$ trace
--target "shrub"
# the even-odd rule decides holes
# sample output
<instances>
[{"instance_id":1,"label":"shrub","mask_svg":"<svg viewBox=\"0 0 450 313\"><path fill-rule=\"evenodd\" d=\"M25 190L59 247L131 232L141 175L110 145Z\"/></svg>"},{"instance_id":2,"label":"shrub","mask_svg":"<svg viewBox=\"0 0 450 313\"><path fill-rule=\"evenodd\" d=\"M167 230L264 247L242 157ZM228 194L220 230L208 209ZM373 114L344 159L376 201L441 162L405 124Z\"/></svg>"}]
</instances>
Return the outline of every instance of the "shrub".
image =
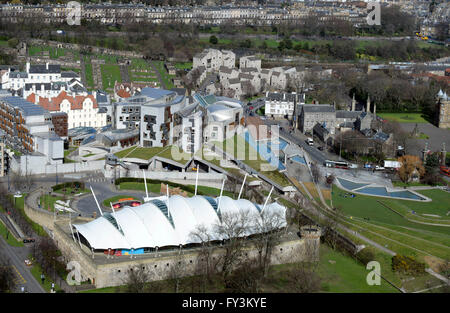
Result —
<instances>
[{"instance_id":1,"label":"shrub","mask_svg":"<svg viewBox=\"0 0 450 313\"><path fill-rule=\"evenodd\" d=\"M82 182L74 181L76 182L69 182L63 183L56 185L53 186L52 189L54 192L60 190L61 190L65 188L73 188L71 187L78 189L83 189L85 188L85 184Z\"/></svg>"},{"instance_id":2,"label":"shrub","mask_svg":"<svg viewBox=\"0 0 450 313\"><path fill-rule=\"evenodd\" d=\"M371 261L375 260L375 253L369 248L364 248L355 255L356 259L362 263L362 264L366 265Z\"/></svg>"},{"instance_id":3,"label":"shrub","mask_svg":"<svg viewBox=\"0 0 450 313\"><path fill-rule=\"evenodd\" d=\"M398 255L396 255L392 257L392 269L397 272L401 272L407 274L423 274L425 271L425 264L417 261L412 257L408 256Z\"/></svg>"}]
</instances>

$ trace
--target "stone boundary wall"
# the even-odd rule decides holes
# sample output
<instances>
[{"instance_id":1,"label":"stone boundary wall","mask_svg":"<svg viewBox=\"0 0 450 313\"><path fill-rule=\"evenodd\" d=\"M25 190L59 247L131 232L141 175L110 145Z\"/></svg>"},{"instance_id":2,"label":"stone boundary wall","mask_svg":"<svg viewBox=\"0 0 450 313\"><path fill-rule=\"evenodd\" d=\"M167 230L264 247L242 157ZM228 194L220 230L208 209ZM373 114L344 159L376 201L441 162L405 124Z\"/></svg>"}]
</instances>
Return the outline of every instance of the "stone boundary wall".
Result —
<instances>
[{"instance_id":1,"label":"stone boundary wall","mask_svg":"<svg viewBox=\"0 0 450 313\"><path fill-rule=\"evenodd\" d=\"M199 266L198 250L192 249L185 249L178 253L164 251L143 255L115 257L109 263L104 255L100 256L96 253L95 258L102 257L101 261L93 259L91 255L88 254L85 245L82 250L78 243L63 228L68 228L68 224L59 221L55 224L53 232L55 243L61 251L66 261L75 261L79 263L81 267L81 274L84 280L90 279L96 288L112 287L117 286L124 285L127 278L127 272L130 268L145 267L150 275L149 281L154 281L168 279L175 263L182 262L184 271L180 275L184 277L194 275ZM271 260L273 265L303 261L307 259L306 251L312 251L313 257L317 258L320 245L320 238L309 239L305 238L301 238L293 240L287 240L279 244L274 250ZM246 257L250 257L257 258L258 252L249 246L243 250ZM212 262L219 260L223 254L223 250L217 247L212 256Z\"/></svg>"},{"instance_id":2,"label":"stone boundary wall","mask_svg":"<svg viewBox=\"0 0 450 313\"><path fill-rule=\"evenodd\" d=\"M94 53L109 54L126 57L133 58L142 58L145 56L142 54L130 51L122 50L114 50L100 47L84 45L75 44L56 41L49 41L38 39L29 39L28 42L29 45L42 45L76 50L87 49L91 50L93 54Z\"/></svg>"}]
</instances>

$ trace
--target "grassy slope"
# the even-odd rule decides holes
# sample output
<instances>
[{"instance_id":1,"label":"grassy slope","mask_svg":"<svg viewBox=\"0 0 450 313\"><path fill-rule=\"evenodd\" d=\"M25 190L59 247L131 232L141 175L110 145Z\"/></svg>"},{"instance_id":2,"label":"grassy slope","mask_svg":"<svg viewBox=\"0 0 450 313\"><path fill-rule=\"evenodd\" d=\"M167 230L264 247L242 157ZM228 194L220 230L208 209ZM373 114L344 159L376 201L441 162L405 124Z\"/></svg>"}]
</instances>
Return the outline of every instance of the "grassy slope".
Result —
<instances>
[{"instance_id":1,"label":"grassy slope","mask_svg":"<svg viewBox=\"0 0 450 313\"><path fill-rule=\"evenodd\" d=\"M427 225L411 222L377 202L378 199L399 211L401 207L406 210L416 209L425 212L434 212L445 207L448 202L441 198L443 196L439 194L436 199L435 195L428 194L435 201L425 203L403 200L390 200L374 197L358 195L354 198L344 198L338 195L343 192L333 185L333 205L341 209L347 217L352 216L351 222L363 228L355 228L362 234L398 253L418 257L422 259L424 255L430 254L442 258L447 258L450 253L450 228L446 227Z\"/></svg>"},{"instance_id":2,"label":"grassy slope","mask_svg":"<svg viewBox=\"0 0 450 313\"><path fill-rule=\"evenodd\" d=\"M421 113L378 113L376 114L385 119L402 123L428 123L421 115Z\"/></svg>"}]
</instances>

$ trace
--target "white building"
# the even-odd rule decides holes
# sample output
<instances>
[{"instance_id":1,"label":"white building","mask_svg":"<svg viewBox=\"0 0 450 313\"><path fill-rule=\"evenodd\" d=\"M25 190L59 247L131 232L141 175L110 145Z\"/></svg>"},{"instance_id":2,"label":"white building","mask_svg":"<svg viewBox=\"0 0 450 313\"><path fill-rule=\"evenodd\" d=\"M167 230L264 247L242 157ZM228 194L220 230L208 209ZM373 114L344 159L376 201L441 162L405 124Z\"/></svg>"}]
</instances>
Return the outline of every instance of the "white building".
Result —
<instances>
[{"instance_id":1,"label":"white building","mask_svg":"<svg viewBox=\"0 0 450 313\"><path fill-rule=\"evenodd\" d=\"M283 118L292 118L295 112L295 109L298 104L304 104L305 99L305 95L296 94L295 92L289 93L266 92L265 105L265 115L276 119Z\"/></svg>"},{"instance_id":2,"label":"white building","mask_svg":"<svg viewBox=\"0 0 450 313\"><path fill-rule=\"evenodd\" d=\"M169 145L173 143L173 114L185 106L186 102L185 96L173 91L147 87L141 90L141 92L132 97L128 98L123 101L114 104L113 123L113 127L117 129L140 129L140 145L144 147L160 147Z\"/></svg>"},{"instance_id":3,"label":"white building","mask_svg":"<svg viewBox=\"0 0 450 313\"><path fill-rule=\"evenodd\" d=\"M174 130L173 132L174 136L174 141L184 152L191 153L195 153L201 148L203 140L203 126L204 109L203 111L197 102L193 104L189 105L179 111L175 113Z\"/></svg>"},{"instance_id":4,"label":"white building","mask_svg":"<svg viewBox=\"0 0 450 313\"><path fill-rule=\"evenodd\" d=\"M54 65L47 63L43 65L30 65L30 63L26 63L26 67L24 72L16 71L11 71L10 69L3 74L2 79L2 89L7 89L13 91L14 94L20 94L20 90L23 90L27 84L42 84L60 82L67 83L74 79L80 80L79 75L73 72L62 72L60 65Z\"/></svg>"},{"instance_id":5,"label":"white building","mask_svg":"<svg viewBox=\"0 0 450 313\"><path fill-rule=\"evenodd\" d=\"M40 97L34 94L28 96L27 100L31 102L39 105L50 112L65 112L68 116L68 128L85 127L92 127L99 128L107 125L107 111L104 107L99 107L97 101L93 95L81 95L71 96L63 90L57 97L49 98Z\"/></svg>"},{"instance_id":6,"label":"white building","mask_svg":"<svg viewBox=\"0 0 450 313\"><path fill-rule=\"evenodd\" d=\"M239 66L241 70L245 68L255 68L258 72L261 71L261 59L254 56L245 56L240 58L240 64Z\"/></svg>"},{"instance_id":7,"label":"white building","mask_svg":"<svg viewBox=\"0 0 450 313\"><path fill-rule=\"evenodd\" d=\"M226 50L206 49L199 54L195 55L193 59L193 69L196 69L197 67L204 66L207 72L218 71L221 66L232 68L236 67L235 66L235 55L232 51Z\"/></svg>"}]
</instances>

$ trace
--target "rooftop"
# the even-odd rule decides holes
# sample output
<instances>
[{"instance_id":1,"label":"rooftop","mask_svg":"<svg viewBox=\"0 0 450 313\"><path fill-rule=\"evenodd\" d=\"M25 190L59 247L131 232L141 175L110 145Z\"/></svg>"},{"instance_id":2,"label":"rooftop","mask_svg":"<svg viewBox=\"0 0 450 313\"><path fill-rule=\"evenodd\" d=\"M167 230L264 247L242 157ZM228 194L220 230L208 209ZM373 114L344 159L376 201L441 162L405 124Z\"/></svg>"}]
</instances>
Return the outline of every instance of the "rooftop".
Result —
<instances>
[{"instance_id":1,"label":"rooftop","mask_svg":"<svg viewBox=\"0 0 450 313\"><path fill-rule=\"evenodd\" d=\"M22 111L25 116L28 116L41 115L49 112L38 105L37 105L23 99L24 98L18 97L8 96L1 99L8 104L13 107L18 108Z\"/></svg>"},{"instance_id":2,"label":"rooftop","mask_svg":"<svg viewBox=\"0 0 450 313\"><path fill-rule=\"evenodd\" d=\"M334 106L328 105L309 105L307 106L303 106L303 111L306 113L331 113L335 112L335 110Z\"/></svg>"}]
</instances>

